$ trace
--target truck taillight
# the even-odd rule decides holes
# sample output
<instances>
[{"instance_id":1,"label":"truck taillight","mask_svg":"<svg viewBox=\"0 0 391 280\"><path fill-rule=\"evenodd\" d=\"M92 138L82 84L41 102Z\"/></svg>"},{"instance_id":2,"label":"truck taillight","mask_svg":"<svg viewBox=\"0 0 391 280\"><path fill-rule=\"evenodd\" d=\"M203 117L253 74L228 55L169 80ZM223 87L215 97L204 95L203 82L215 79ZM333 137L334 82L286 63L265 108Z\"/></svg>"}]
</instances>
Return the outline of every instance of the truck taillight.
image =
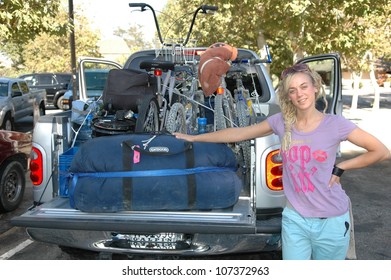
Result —
<instances>
[{"instance_id":1,"label":"truck taillight","mask_svg":"<svg viewBox=\"0 0 391 280\"><path fill-rule=\"evenodd\" d=\"M275 191L279 191L283 190L282 177L282 158L280 154L280 150L275 150L271 152L267 155L266 162L266 179L267 187L272 190Z\"/></svg>"},{"instance_id":2,"label":"truck taillight","mask_svg":"<svg viewBox=\"0 0 391 280\"><path fill-rule=\"evenodd\" d=\"M30 161L30 178L32 182L33 185L38 185L42 183L43 179L43 163L42 154L37 148L33 147L31 152Z\"/></svg>"}]
</instances>

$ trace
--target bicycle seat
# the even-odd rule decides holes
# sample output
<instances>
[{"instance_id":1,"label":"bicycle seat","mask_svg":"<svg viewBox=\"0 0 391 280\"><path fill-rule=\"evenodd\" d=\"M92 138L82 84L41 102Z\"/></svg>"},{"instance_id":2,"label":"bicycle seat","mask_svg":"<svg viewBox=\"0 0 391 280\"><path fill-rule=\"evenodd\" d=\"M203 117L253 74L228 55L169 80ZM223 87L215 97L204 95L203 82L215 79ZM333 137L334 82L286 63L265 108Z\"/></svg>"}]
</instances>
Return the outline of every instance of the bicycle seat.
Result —
<instances>
[{"instance_id":1,"label":"bicycle seat","mask_svg":"<svg viewBox=\"0 0 391 280\"><path fill-rule=\"evenodd\" d=\"M175 66L176 65L172 62L168 61L150 60L145 60L140 63L140 69L144 69L148 71L153 71L151 70L159 69L165 72L169 70L174 70Z\"/></svg>"}]
</instances>

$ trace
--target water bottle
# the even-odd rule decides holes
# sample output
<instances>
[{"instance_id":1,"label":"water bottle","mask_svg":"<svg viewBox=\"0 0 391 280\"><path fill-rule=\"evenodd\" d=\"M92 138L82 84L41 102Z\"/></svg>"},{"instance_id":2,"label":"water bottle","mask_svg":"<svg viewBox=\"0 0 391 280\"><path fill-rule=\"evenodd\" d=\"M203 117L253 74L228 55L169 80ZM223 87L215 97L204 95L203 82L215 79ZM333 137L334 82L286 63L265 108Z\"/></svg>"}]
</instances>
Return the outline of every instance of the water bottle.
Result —
<instances>
[{"instance_id":1,"label":"water bottle","mask_svg":"<svg viewBox=\"0 0 391 280\"><path fill-rule=\"evenodd\" d=\"M205 118L198 118L198 134L202 134L207 132L206 126L207 124L207 119Z\"/></svg>"},{"instance_id":2,"label":"water bottle","mask_svg":"<svg viewBox=\"0 0 391 280\"><path fill-rule=\"evenodd\" d=\"M93 116L92 114L88 114L84 122L84 123L80 129L78 136L78 140L82 141L83 142L92 138L92 129L91 127Z\"/></svg>"}]
</instances>

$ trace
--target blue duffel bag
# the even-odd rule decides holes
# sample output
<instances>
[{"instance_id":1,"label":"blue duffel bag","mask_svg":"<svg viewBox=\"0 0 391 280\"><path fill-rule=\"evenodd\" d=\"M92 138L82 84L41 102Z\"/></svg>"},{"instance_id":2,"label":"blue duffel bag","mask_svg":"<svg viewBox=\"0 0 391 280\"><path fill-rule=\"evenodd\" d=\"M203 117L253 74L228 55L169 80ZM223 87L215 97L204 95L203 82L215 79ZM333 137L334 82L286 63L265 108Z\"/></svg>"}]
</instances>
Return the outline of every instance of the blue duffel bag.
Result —
<instances>
[{"instance_id":1,"label":"blue duffel bag","mask_svg":"<svg viewBox=\"0 0 391 280\"><path fill-rule=\"evenodd\" d=\"M85 143L79 148L72 161L69 171L72 177L69 191L71 206L85 212L114 212L126 210L202 210L224 208L230 207L237 202L242 186L242 182L236 173L237 169L237 163L234 153L226 144L188 142L178 139L171 135L154 134L128 134L94 138Z\"/></svg>"}]
</instances>

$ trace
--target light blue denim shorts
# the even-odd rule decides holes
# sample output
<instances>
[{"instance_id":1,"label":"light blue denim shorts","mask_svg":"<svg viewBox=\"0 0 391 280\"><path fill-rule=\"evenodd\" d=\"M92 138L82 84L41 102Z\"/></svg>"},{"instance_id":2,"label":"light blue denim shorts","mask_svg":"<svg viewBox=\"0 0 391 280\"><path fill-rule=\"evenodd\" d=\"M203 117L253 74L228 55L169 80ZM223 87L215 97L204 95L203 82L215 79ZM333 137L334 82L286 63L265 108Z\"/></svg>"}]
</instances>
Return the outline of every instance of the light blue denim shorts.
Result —
<instances>
[{"instance_id":1,"label":"light blue denim shorts","mask_svg":"<svg viewBox=\"0 0 391 280\"><path fill-rule=\"evenodd\" d=\"M302 216L295 210L289 207L285 207L282 214L282 249L283 259L292 260L344 260L346 256L349 247L351 222L350 222L349 211L340 216L328 218L306 218Z\"/></svg>"}]
</instances>

